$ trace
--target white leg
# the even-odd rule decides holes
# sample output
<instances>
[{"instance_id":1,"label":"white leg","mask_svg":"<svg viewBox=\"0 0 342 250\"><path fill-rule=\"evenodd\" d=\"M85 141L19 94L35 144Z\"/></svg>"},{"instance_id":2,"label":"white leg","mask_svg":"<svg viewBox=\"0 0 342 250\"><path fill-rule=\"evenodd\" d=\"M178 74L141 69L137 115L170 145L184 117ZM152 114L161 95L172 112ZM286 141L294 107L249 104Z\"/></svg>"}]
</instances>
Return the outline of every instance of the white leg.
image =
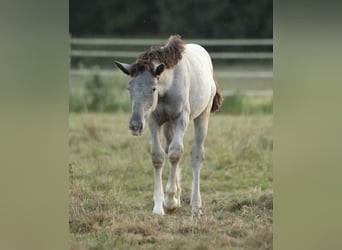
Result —
<instances>
[{"instance_id":1,"label":"white leg","mask_svg":"<svg viewBox=\"0 0 342 250\"><path fill-rule=\"evenodd\" d=\"M192 189L191 203L192 207L192 212L196 214L201 214L202 202L200 192L200 171L202 166L202 162L204 159L204 148L200 149L197 145L193 145L191 153L192 160L191 160L193 176Z\"/></svg>"},{"instance_id":2,"label":"white leg","mask_svg":"<svg viewBox=\"0 0 342 250\"><path fill-rule=\"evenodd\" d=\"M163 204L164 198L164 194L162 184L162 168L154 168L154 184L155 182L154 191L154 195L153 200L154 198L154 204L153 213L163 215L164 213Z\"/></svg>"},{"instance_id":3,"label":"white leg","mask_svg":"<svg viewBox=\"0 0 342 250\"><path fill-rule=\"evenodd\" d=\"M169 147L171 142L173 138L174 132L174 128L172 123L168 122L164 123L163 127L163 131L165 139L165 148L164 148L166 153L168 153Z\"/></svg>"},{"instance_id":4,"label":"white leg","mask_svg":"<svg viewBox=\"0 0 342 250\"><path fill-rule=\"evenodd\" d=\"M192 192L191 200L192 210L193 214L202 214L202 202L200 192L200 172L204 158L204 143L207 132L208 127L208 123L210 112L209 106L199 117L194 120L195 136L191 151L191 162L193 175Z\"/></svg>"},{"instance_id":5,"label":"white leg","mask_svg":"<svg viewBox=\"0 0 342 250\"><path fill-rule=\"evenodd\" d=\"M167 210L173 210L178 207L180 207L180 196L181 192L180 181L179 179L180 175L179 162L183 153L183 146L178 146L176 150L176 148L171 148L170 146L169 155L170 167L169 176L166 188L166 198L164 202L164 205Z\"/></svg>"},{"instance_id":6,"label":"white leg","mask_svg":"<svg viewBox=\"0 0 342 250\"><path fill-rule=\"evenodd\" d=\"M183 143L183 139L188 122L187 116L183 116L179 117L176 122L174 131L173 138L169 146L168 152L168 156L170 164L170 169L168 181L166 188L166 198L164 202L164 206L166 209L171 211L175 209L180 206L180 197L181 193L180 180L180 175L179 162L182 156L184 149Z\"/></svg>"},{"instance_id":7,"label":"white leg","mask_svg":"<svg viewBox=\"0 0 342 250\"><path fill-rule=\"evenodd\" d=\"M154 192L153 196L154 204L153 213L162 215L164 214L163 203L164 199L164 195L162 183L162 174L164 159L164 152L160 144L160 129L161 129L159 125L151 119L149 125L151 133L152 140L151 141L151 155L152 163L154 167Z\"/></svg>"}]
</instances>

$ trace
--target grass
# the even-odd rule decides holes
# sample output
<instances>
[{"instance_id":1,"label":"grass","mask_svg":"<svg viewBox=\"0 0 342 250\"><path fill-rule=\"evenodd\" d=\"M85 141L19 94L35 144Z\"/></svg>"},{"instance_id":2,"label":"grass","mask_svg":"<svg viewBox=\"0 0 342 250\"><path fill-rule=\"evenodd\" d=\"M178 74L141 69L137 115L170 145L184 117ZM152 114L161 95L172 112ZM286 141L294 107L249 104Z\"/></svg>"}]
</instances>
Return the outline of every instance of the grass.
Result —
<instances>
[{"instance_id":1,"label":"grass","mask_svg":"<svg viewBox=\"0 0 342 250\"><path fill-rule=\"evenodd\" d=\"M184 140L185 153L181 162L182 176L182 207L172 215L158 216L152 215L153 199L153 171L149 155L149 132L145 130L141 137L137 138L130 135L127 128L129 114L70 114L69 137L70 159L69 167L70 175L70 213L69 224L71 236L71 249L77 250L86 249L272 249L272 216L273 212L272 171L272 116L237 116L215 115L211 117L206 144L206 158L201 173L201 192L204 205L204 214L201 218L191 216L190 200L192 173L189 165L193 128L191 124ZM163 184L165 188L168 172L168 163L164 163Z\"/></svg>"}]
</instances>

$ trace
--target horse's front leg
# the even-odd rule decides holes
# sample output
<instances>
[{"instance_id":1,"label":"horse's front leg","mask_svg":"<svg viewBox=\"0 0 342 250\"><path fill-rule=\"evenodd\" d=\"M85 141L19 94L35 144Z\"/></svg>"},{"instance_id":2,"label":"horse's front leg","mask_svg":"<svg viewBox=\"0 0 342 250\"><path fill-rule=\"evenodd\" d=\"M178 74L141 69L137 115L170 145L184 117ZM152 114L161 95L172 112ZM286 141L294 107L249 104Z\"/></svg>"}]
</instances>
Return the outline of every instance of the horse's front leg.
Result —
<instances>
[{"instance_id":1,"label":"horse's front leg","mask_svg":"<svg viewBox=\"0 0 342 250\"><path fill-rule=\"evenodd\" d=\"M160 134L161 126L151 118L149 122L149 126L151 134L151 157L152 163L154 167L154 193L153 197L154 201L153 213L163 215L164 211L163 207L164 195L162 183L162 172L164 161L164 152L160 143Z\"/></svg>"},{"instance_id":2,"label":"horse's front leg","mask_svg":"<svg viewBox=\"0 0 342 250\"><path fill-rule=\"evenodd\" d=\"M180 180L180 174L179 163L184 151L183 140L186 129L188 124L189 118L185 113L182 113L179 118L173 122L175 122L174 126L173 137L169 146L168 151L168 156L170 164L170 169L169 176L166 188L166 198L164 202L164 206L166 210L170 211L170 212L174 210L178 207L180 207L180 197L181 193Z\"/></svg>"}]
</instances>

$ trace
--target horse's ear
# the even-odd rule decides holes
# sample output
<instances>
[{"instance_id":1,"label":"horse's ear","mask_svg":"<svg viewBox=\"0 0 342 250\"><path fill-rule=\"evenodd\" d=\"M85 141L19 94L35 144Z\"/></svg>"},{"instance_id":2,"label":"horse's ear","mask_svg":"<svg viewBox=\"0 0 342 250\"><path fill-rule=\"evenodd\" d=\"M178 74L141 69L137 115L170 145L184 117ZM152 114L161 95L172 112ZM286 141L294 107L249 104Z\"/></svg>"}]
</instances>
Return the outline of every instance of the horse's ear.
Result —
<instances>
[{"instance_id":1,"label":"horse's ear","mask_svg":"<svg viewBox=\"0 0 342 250\"><path fill-rule=\"evenodd\" d=\"M131 75L132 71L132 65L118 62L118 61L113 62L115 63L116 67L122 71L124 73L128 75Z\"/></svg>"},{"instance_id":2,"label":"horse's ear","mask_svg":"<svg viewBox=\"0 0 342 250\"><path fill-rule=\"evenodd\" d=\"M155 76L158 77L159 77L164 70L165 68L165 64L162 63L158 65L155 67Z\"/></svg>"}]
</instances>

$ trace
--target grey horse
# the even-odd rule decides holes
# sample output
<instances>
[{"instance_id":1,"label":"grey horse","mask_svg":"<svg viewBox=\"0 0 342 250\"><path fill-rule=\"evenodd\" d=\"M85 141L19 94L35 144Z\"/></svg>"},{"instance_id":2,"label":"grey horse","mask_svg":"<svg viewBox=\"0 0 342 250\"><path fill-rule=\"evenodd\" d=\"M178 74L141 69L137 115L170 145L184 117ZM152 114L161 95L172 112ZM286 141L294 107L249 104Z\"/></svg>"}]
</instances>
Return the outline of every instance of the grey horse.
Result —
<instances>
[{"instance_id":1,"label":"grey horse","mask_svg":"<svg viewBox=\"0 0 342 250\"><path fill-rule=\"evenodd\" d=\"M180 170L179 163L184 151L183 140L189 121L193 119L195 134L191 150L191 162L193 177L191 202L193 214L202 214L202 204L200 192L200 171L204 157L204 143L207 132L210 113L216 111L222 103L222 97L213 76L213 68L210 56L204 48L196 44L185 44L177 34L169 38L166 45L152 49L140 55L133 64L115 62L116 66L123 72L131 77L128 87L131 100L132 112L128 127L134 136L140 136L147 122L151 135L151 156L154 169L154 204L153 213L163 215L164 211L170 213L176 210L181 204ZM162 183L162 174L165 152L170 162L170 169L165 198ZM161 129L165 137L166 144L164 150L161 144Z\"/></svg>"}]
</instances>

